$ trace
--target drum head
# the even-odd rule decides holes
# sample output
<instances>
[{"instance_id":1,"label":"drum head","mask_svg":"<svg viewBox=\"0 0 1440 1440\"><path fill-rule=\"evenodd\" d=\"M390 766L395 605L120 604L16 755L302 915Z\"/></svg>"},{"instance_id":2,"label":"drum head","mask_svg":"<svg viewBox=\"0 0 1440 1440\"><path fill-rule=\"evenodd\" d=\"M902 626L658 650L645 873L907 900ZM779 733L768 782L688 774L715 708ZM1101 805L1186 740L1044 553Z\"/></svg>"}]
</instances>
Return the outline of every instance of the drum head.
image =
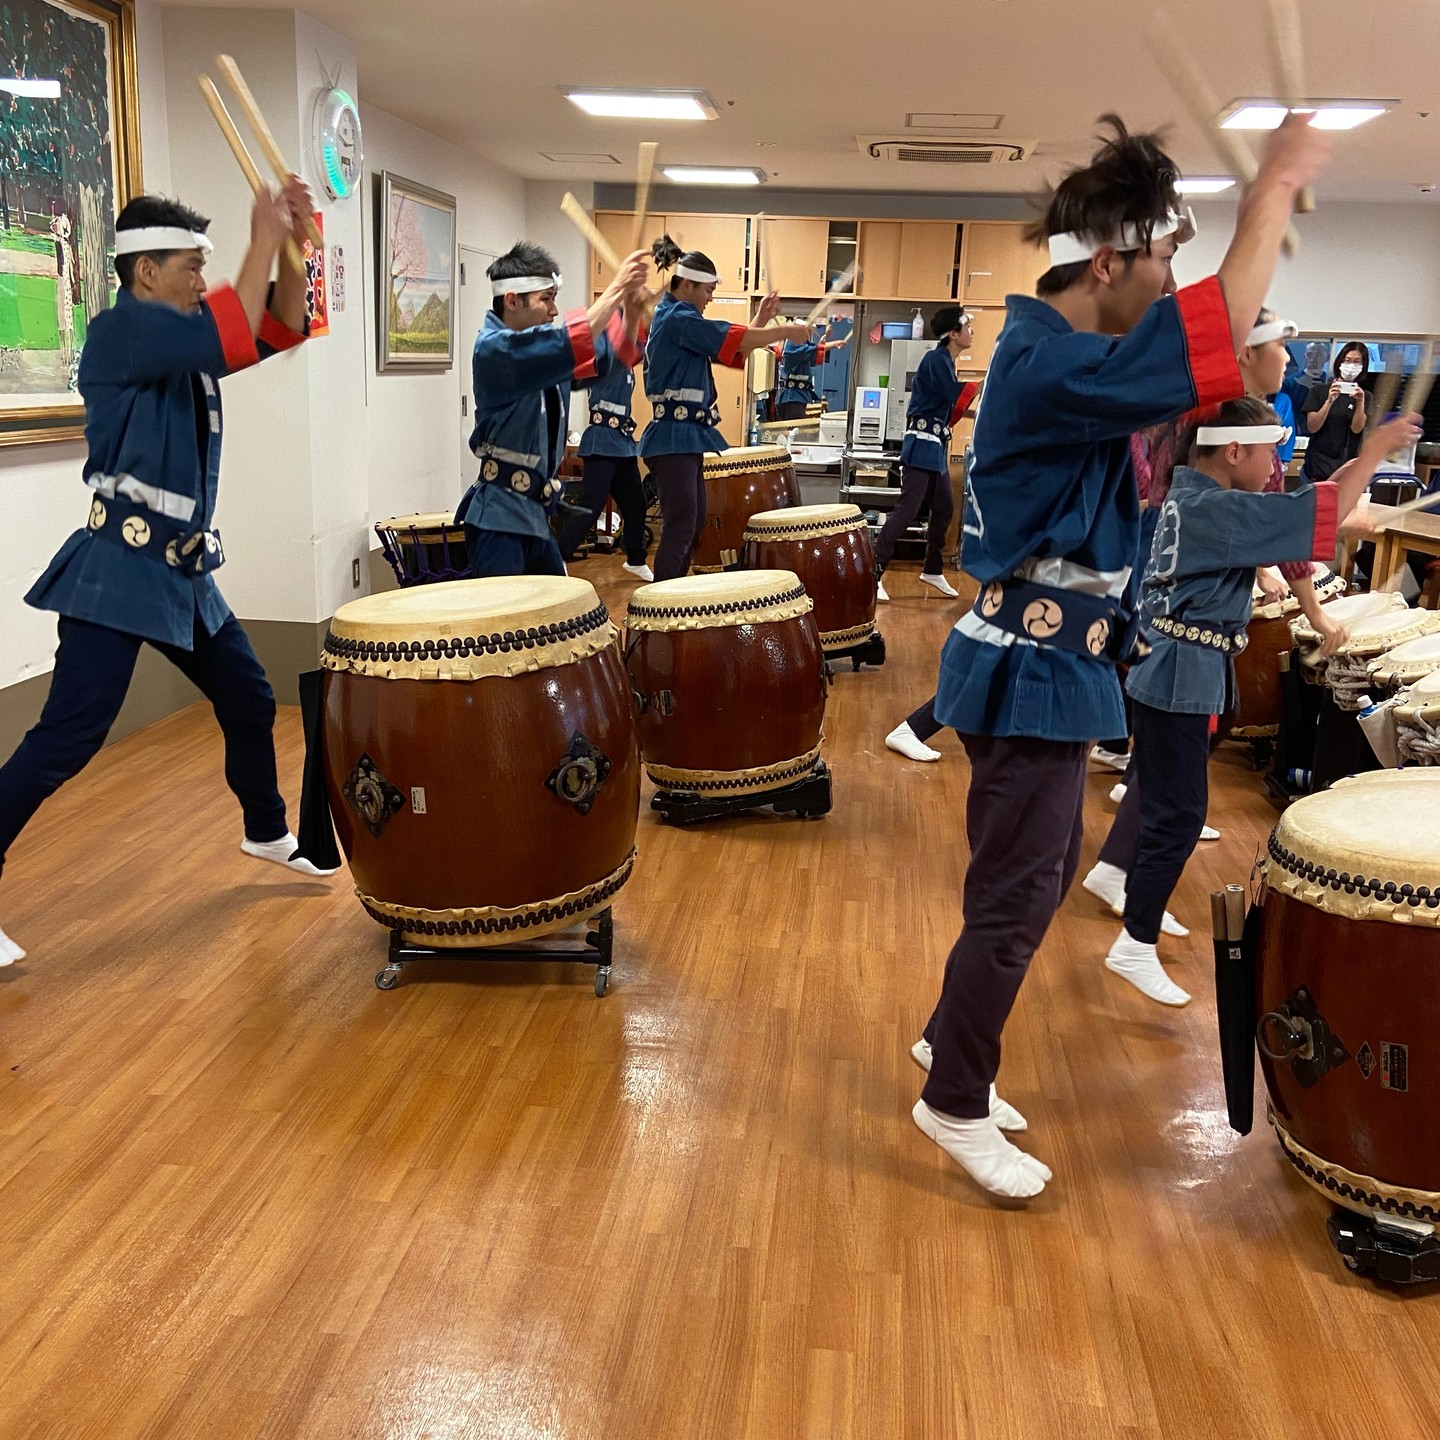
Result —
<instances>
[{"instance_id":1,"label":"drum head","mask_svg":"<svg viewBox=\"0 0 1440 1440\"><path fill-rule=\"evenodd\" d=\"M1405 609L1367 615L1348 624L1349 640L1336 653L1337 657L1356 657L1380 655L1410 639L1440 629L1440 612L1417 609Z\"/></svg>"},{"instance_id":2,"label":"drum head","mask_svg":"<svg viewBox=\"0 0 1440 1440\"><path fill-rule=\"evenodd\" d=\"M746 527L745 539L787 538L792 539L838 532L865 524L859 507L848 504L834 504L797 507L760 512L750 517Z\"/></svg>"},{"instance_id":3,"label":"drum head","mask_svg":"<svg viewBox=\"0 0 1440 1440\"><path fill-rule=\"evenodd\" d=\"M1344 624L1349 625L1365 617L1388 611L1407 608L1404 598L1397 593L1367 592L1343 596L1325 603L1325 614ZM1318 643L1318 638L1306 620L1296 621L1295 636L1303 643Z\"/></svg>"},{"instance_id":4,"label":"drum head","mask_svg":"<svg viewBox=\"0 0 1440 1440\"><path fill-rule=\"evenodd\" d=\"M750 471L765 471L791 465L790 453L784 446L774 445L732 447L721 453L710 452L705 454L703 467L705 475Z\"/></svg>"},{"instance_id":5,"label":"drum head","mask_svg":"<svg viewBox=\"0 0 1440 1440\"><path fill-rule=\"evenodd\" d=\"M1440 717L1440 665L1434 670L1414 682L1401 696L1393 712L1397 719L1420 717L1432 724Z\"/></svg>"},{"instance_id":6,"label":"drum head","mask_svg":"<svg viewBox=\"0 0 1440 1440\"><path fill-rule=\"evenodd\" d=\"M636 591L628 603L628 627L633 631L667 631L780 621L808 613L814 607L797 575L787 570L750 570L697 575L650 584Z\"/></svg>"},{"instance_id":7,"label":"drum head","mask_svg":"<svg viewBox=\"0 0 1440 1440\"><path fill-rule=\"evenodd\" d=\"M464 539L464 524L456 522L453 512L431 512L398 516L375 522L375 530L383 532L397 532L407 535L413 530L423 540L439 537L447 531L454 537Z\"/></svg>"},{"instance_id":8,"label":"drum head","mask_svg":"<svg viewBox=\"0 0 1440 1440\"><path fill-rule=\"evenodd\" d=\"M1440 833L1427 819L1440 813L1440 768L1376 772L1343 780L1328 791L1296 800L1285 812L1272 835L1264 865L1268 884L1301 902L1345 917L1440 927Z\"/></svg>"},{"instance_id":9,"label":"drum head","mask_svg":"<svg viewBox=\"0 0 1440 1440\"><path fill-rule=\"evenodd\" d=\"M1370 665L1370 673L1379 682L1386 685L1412 684L1440 668L1440 633L1432 633L1408 640L1388 651Z\"/></svg>"}]
</instances>

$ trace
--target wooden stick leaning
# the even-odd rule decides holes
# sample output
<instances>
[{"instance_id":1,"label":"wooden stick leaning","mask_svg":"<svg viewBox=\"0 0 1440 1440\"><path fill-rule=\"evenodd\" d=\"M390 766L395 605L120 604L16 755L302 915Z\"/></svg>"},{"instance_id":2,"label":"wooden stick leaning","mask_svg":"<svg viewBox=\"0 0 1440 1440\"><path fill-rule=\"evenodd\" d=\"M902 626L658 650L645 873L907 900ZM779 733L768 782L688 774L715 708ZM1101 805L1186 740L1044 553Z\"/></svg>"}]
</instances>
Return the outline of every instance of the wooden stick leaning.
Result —
<instances>
[{"instance_id":1,"label":"wooden stick leaning","mask_svg":"<svg viewBox=\"0 0 1440 1440\"><path fill-rule=\"evenodd\" d=\"M1162 72L1170 81L1194 121L1206 136L1222 165L1229 169L1246 185L1253 183L1259 171L1258 162L1248 144L1235 133L1218 128L1214 121L1221 108L1219 100L1209 88L1169 15L1157 10L1152 21L1149 43ZM1283 254L1291 258L1299 249L1300 237L1292 223L1287 229L1282 245Z\"/></svg>"},{"instance_id":2,"label":"wooden stick leaning","mask_svg":"<svg viewBox=\"0 0 1440 1440\"><path fill-rule=\"evenodd\" d=\"M649 196L658 149L658 142L641 142L639 149L635 211L630 249L632 253L639 250L644 242L644 232L647 224Z\"/></svg>"},{"instance_id":3,"label":"wooden stick leaning","mask_svg":"<svg viewBox=\"0 0 1440 1440\"><path fill-rule=\"evenodd\" d=\"M197 77L197 82L209 108L253 192L257 195L267 188L212 79L204 74ZM287 235L284 246L284 254L291 265L300 273L304 273L304 263L301 250L293 235Z\"/></svg>"},{"instance_id":4,"label":"wooden stick leaning","mask_svg":"<svg viewBox=\"0 0 1440 1440\"><path fill-rule=\"evenodd\" d=\"M1274 56L1278 92L1289 110L1305 98L1303 33L1297 0L1267 0L1271 43ZM1305 214L1315 211L1314 189L1305 185L1298 194L1295 207L1297 213Z\"/></svg>"},{"instance_id":5,"label":"wooden stick leaning","mask_svg":"<svg viewBox=\"0 0 1440 1440\"><path fill-rule=\"evenodd\" d=\"M292 175L296 173L288 164L236 63L228 54L217 56L217 65L234 92L240 108L257 139L263 153L275 172L282 186L288 184ZM323 249L323 238L312 217L307 215L301 220L308 237L317 250Z\"/></svg>"}]
</instances>

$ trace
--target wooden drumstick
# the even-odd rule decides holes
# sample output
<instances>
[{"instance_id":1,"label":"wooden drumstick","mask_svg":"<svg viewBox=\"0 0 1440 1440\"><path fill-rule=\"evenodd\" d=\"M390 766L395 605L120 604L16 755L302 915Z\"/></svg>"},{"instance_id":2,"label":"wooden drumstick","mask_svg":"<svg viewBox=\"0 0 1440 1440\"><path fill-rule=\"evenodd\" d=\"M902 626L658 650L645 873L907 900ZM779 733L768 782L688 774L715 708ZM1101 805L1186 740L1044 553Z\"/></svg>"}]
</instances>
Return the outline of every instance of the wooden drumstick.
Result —
<instances>
[{"instance_id":1,"label":"wooden drumstick","mask_svg":"<svg viewBox=\"0 0 1440 1440\"><path fill-rule=\"evenodd\" d=\"M1206 137L1221 163L1248 186L1258 175L1259 165L1252 150L1237 133L1219 128L1214 121L1222 106L1203 78L1194 59L1167 13L1156 11L1148 40L1162 72L1171 83L1197 125ZM1292 223L1287 229L1282 245L1283 254L1291 258L1299 251L1300 237Z\"/></svg>"},{"instance_id":2,"label":"wooden drumstick","mask_svg":"<svg viewBox=\"0 0 1440 1440\"><path fill-rule=\"evenodd\" d=\"M1430 509L1440 504L1440 493L1423 494L1411 500L1391 508L1387 514L1375 524L1376 533L1390 528L1401 518L1413 512Z\"/></svg>"},{"instance_id":3,"label":"wooden drumstick","mask_svg":"<svg viewBox=\"0 0 1440 1440\"><path fill-rule=\"evenodd\" d=\"M1267 0L1271 42L1274 53L1277 89L1288 110L1305 98L1304 55L1301 23L1297 0ZM1307 185L1299 191L1295 205L1296 212L1303 214L1314 212L1315 204L1313 189Z\"/></svg>"},{"instance_id":4,"label":"wooden drumstick","mask_svg":"<svg viewBox=\"0 0 1440 1440\"><path fill-rule=\"evenodd\" d=\"M275 171L282 187L288 184L295 172L287 163L237 64L231 56L223 54L217 57L217 65L234 92L242 112L253 131L267 160ZM324 241L312 217L308 215L301 217L307 236L318 251L323 249Z\"/></svg>"},{"instance_id":5,"label":"wooden drumstick","mask_svg":"<svg viewBox=\"0 0 1440 1440\"><path fill-rule=\"evenodd\" d=\"M1433 366L1436 340L1432 337L1424 343L1417 367L1405 392L1401 407L1403 413L1415 413L1422 412L1436 378Z\"/></svg>"},{"instance_id":6,"label":"wooden drumstick","mask_svg":"<svg viewBox=\"0 0 1440 1440\"><path fill-rule=\"evenodd\" d=\"M207 75L197 76L197 82L209 108L253 192L258 195L267 188L212 79ZM283 251L291 264L303 274L304 268L303 255L293 236L287 234Z\"/></svg>"},{"instance_id":7,"label":"wooden drumstick","mask_svg":"<svg viewBox=\"0 0 1440 1440\"><path fill-rule=\"evenodd\" d=\"M561 210L587 240L601 260L614 271L618 273L623 263L572 192L566 192L561 203Z\"/></svg>"},{"instance_id":8,"label":"wooden drumstick","mask_svg":"<svg viewBox=\"0 0 1440 1440\"><path fill-rule=\"evenodd\" d=\"M1368 417L1367 432L1373 429L1387 417L1394 407L1398 395L1401 376L1400 371L1391 369L1387 366L1386 370L1378 377L1371 397Z\"/></svg>"},{"instance_id":9,"label":"wooden drumstick","mask_svg":"<svg viewBox=\"0 0 1440 1440\"><path fill-rule=\"evenodd\" d=\"M658 142L641 142L639 149L634 225L632 230L631 251L637 251L641 248L648 219L648 202L658 149Z\"/></svg>"},{"instance_id":10,"label":"wooden drumstick","mask_svg":"<svg viewBox=\"0 0 1440 1440\"><path fill-rule=\"evenodd\" d=\"M806 323L812 325L824 316L840 294L847 293L857 274L857 262L853 262L837 278L827 291L826 295L819 301L806 318Z\"/></svg>"}]
</instances>

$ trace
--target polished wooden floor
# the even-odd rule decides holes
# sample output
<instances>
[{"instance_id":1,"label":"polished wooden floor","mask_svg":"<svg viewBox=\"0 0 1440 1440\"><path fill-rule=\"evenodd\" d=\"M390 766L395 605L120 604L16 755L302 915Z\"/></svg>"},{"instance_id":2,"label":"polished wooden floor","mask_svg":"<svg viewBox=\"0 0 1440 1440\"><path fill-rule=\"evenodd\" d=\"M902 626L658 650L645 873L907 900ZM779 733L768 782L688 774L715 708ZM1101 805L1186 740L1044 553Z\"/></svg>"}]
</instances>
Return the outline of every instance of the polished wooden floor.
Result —
<instances>
[{"instance_id":1,"label":"polished wooden floor","mask_svg":"<svg viewBox=\"0 0 1440 1440\"><path fill-rule=\"evenodd\" d=\"M1031 1117L1028 1146L1055 1168L1056 1182L1026 1211L986 1202L909 1120L921 1078L909 1057L957 925L966 765L952 736L938 765L902 762L880 738L929 688L956 603L925 599L902 566L882 615L892 659L883 670L838 674L827 726L837 808L818 822L754 818L680 831L641 814L639 870L618 905L614 988L597 1001L588 967L444 964L412 969L391 994L373 987L386 939L343 882L308 885L244 857L209 714L192 709L115 746L48 805L11 854L0 918L32 958L0 974L0 1434L4 1440L277 1437L329 1440L880 1437L1419 1437L1440 1434L1440 1301L1351 1278L1328 1245L1325 1204L1297 1180L1263 1125L1242 1142L1224 1124L1209 988L1208 889L1244 875L1274 816L1238 751L1216 761L1212 818L1225 835L1195 860L1174 906L1198 933L1166 950L1197 1002L1180 1013L1152 1005L1100 967L1117 923L1074 894L1038 957L1007 1032L1002 1091ZM1093 773L1086 864L1109 823L1112 774ZM301 762L298 715L284 712L279 730L284 783L295 794ZM613 605L626 594L616 560L582 565Z\"/></svg>"}]
</instances>

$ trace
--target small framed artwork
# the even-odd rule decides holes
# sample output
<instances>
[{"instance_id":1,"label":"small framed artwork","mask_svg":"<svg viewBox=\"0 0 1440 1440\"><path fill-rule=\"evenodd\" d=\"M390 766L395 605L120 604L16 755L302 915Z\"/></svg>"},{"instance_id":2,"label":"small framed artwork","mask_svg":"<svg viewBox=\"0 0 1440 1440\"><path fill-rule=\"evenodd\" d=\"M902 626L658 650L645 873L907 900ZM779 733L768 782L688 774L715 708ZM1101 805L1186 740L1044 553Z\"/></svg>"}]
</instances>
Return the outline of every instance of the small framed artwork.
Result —
<instances>
[{"instance_id":1,"label":"small framed artwork","mask_svg":"<svg viewBox=\"0 0 1440 1440\"><path fill-rule=\"evenodd\" d=\"M0 446L80 439L83 435L83 406L78 393L78 368L89 322L112 303L115 224L120 208L142 189L133 0L4 0L0 72Z\"/></svg>"},{"instance_id":2,"label":"small framed artwork","mask_svg":"<svg viewBox=\"0 0 1440 1440\"><path fill-rule=\"evenodd\" d=\"M456 198L385 171L379 176L378 309L376 330L379 342L378 368L381 372L405 370L447 370L455 362L456 296L454 283L456 244Z\"/></svg>"}]
</instances>

